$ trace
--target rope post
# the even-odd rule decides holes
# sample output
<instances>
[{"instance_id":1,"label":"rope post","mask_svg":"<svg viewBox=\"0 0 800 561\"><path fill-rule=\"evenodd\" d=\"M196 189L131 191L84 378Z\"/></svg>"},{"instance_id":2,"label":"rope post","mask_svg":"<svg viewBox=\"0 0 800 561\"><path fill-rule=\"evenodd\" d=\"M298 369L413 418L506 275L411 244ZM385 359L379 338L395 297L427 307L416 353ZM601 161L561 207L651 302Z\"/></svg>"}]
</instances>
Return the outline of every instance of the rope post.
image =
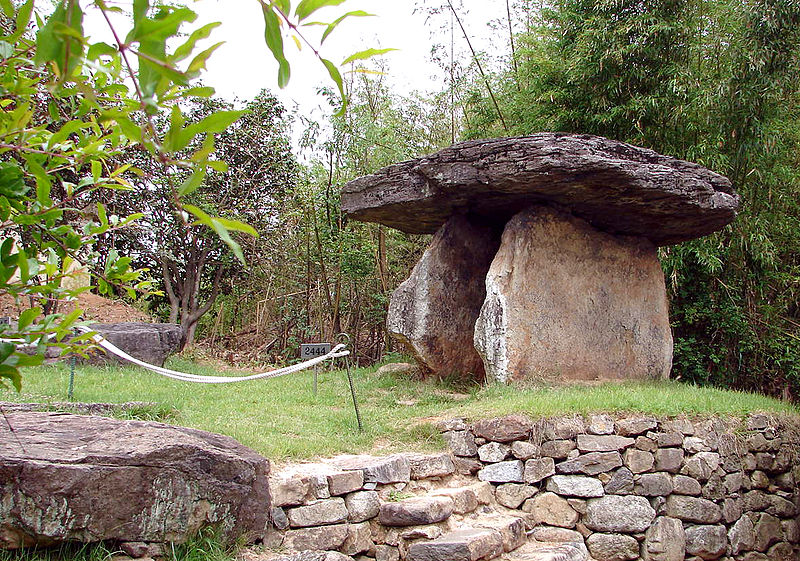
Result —
<instances>
[{"instance_id":1,"label":"rope post","mask_svg":"<svg viewBox=\"0 0 800 561\"><path fill-rule=\"evenodd\" d=\"M356 395L351 369L350 354L344 357L345 361L347 376L354 407L359 432L363 432L363 426ZM350 338L346 333L340 333L337 337L337 341L345 343L349 346Z\"/></svg>"},{"instance_id":2,"label":"rope post","mask_svg":"<svg viewBox=\"0 0 800 561\"><path fill-rule=\"evenodd\" d=\"M73 400L73 396L74 384L75 373L76 357L72 356L70 359L70 374L68 388L68 400L71 401Z\"/></svg>"},{"instance_id":3,"label":"rope post","mask_svg":"<svg viewBox=\"0 0 800 561\"><path fill-rule=\"evenodd\" d=\"M313 384L313 395L316 397L318 393L318 365L314 365Z\"/></svg>"}]
</instances>

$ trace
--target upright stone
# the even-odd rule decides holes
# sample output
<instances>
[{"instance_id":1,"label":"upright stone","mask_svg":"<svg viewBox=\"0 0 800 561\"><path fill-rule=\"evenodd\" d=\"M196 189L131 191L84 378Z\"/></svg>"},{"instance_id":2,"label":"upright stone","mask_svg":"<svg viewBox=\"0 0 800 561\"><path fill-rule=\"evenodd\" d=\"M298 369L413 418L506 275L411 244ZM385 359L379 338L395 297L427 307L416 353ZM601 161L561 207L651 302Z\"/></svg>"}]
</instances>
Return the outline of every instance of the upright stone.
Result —
<instances>
[{"instance_id":1,"label":"upright stone","mask_svg":"<svg viewBox=\"0 0 800 561\"><path fill-rule=\"evenodd\" d=\"M655 246L644 238L620 237L597 230L583 220L547 207L531 207L514 216L506 226L500 247L486 277L486 297L475 327L474 344L483 359L488 378L497 381L543 377L564 380L659 379L668 376L672 359L672 341L663 273L657 258Z\"/></svg>"},{"instance_id":2,"label":"upright stone","mask_svg":"<svg viewBox=\"0 0 800 561\"><path fill-rule=\"evenodd\" d=\"M437 231L430 245L414 268L409 278L396 289L391 298L387 320L388 328L394 337L403 343L421 365L441 377L454 376L465 379L483 379L484 367L480 357L473 347L473 333L475 322L485 297L484 278L499 244L499 236L494 229L469 220L463 216L457 215L451 218Z\"/></svg>"}]
</instances>

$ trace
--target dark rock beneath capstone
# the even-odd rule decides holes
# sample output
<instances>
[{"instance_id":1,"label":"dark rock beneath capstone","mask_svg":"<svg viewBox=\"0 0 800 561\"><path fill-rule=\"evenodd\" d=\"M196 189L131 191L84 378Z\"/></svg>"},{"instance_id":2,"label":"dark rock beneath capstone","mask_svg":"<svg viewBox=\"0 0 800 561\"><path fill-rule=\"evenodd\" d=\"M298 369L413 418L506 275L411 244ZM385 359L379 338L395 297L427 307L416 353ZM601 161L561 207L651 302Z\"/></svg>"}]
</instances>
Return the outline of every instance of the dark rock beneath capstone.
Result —
<instances>
[{"instance_id":1,"label":"dark rock beneath capstone","mask_svg":"<svg viewBox=\"0 0 800 561\"><path fill-rule=\"evenodd\" d=\"M257 539L263 536L270 511L270 498L268 485L269 461L230 438L198 430L142 421L129 421L52 412L7 412L8 424L0 423L0 549L37 545L50 545L65 541L182 542L206 526L218 527L224 539L244 538Z\"/></svg>"},{"instance_id":2,"label":"dark rock beneath capstone","mask_svg":"<svg viewBox=\"0 0 800 561\"><path fill-rule=\"evenodd\" d=\"M122 323L95 323L90 325L91 329L97 332L114 345L139 360L158 366L163 366L167 358L181 349L181 329L179 325L167 323L124 322ZM128 362L102 350L92 354L90 359L91 363L116 362Z\"/></svg>"},{"instance_id":3,"label":"dark rock beneath capstone","mask_svg":"<svg viewBox=\"0 0 800 561\"><path fill-rule=\"evenodd\" d=\"M654 151L595 136L558 133L539 133L531 136L462 142L430 155L393 165L348 183L342 190L342 209L352 219L380 223L410 233L433 233L453 215L470 213L502 225L522 208L535 204L554 204L565 207L597 228L614 234L645 237L656 245L668 245L704 236L720 229L734 219L740 201L728 179L696 164L661 155Z\"/></svg>"},{"instance_id":4,"label":"dark rock beneath capstone","mask_svg":"<svg viewBox=\"0 0 800 561\"><path fill-rule=\"evenodd\" d=\"M500 232L462 216L453 216L438 230L430 245L405 281L393 292L388 310L387 325L389 332L405 346L426 370L444 378L455 379L482 380L484 376L484 365L473 345L473 329L486 294L484 279L500 242Z\"/></svg>"}]
</instances>

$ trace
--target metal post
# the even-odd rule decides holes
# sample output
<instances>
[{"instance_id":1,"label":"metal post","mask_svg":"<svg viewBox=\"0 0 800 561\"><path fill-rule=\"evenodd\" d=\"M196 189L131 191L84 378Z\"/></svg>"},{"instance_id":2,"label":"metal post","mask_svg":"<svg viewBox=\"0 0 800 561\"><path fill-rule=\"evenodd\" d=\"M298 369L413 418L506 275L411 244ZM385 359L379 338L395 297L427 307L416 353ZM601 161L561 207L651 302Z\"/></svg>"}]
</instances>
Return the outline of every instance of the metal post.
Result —
<instances>
[{"instance_id":1,"label":"metal post","mask_svg":"<svg viewBox=\"0 0 800 561\"><path fill-rule=\"evenodd\" d=\"M344 357L345 361L347 376L356 416L359 432L363 432L363 426L356 395L351 369L351 364L349 355ZM344 343L349 346L350 338L346 333L340 333L337 337L337 342Z\"/></svg>"},{"instance_id":2,"label":"metal post","mask_svg":"<svg viewBox=\"0 0 800 561\"><path fill-rule=\"evenodd\" d=\"M316 397L318 393L318 365L314 366L313 388L313 395Z\"/></svg>"},{"instance_id":3,"label":"metal post","mask_svg":"<svg viewBox=\"0 0 800 561\"><path fill-rule=\"evenodd\" d=\"M72 402L73 396L74 383L75 373L76 357L72 356L70 359L70 373L68 389L68 400Z\"/></svg>"}]
</instances>

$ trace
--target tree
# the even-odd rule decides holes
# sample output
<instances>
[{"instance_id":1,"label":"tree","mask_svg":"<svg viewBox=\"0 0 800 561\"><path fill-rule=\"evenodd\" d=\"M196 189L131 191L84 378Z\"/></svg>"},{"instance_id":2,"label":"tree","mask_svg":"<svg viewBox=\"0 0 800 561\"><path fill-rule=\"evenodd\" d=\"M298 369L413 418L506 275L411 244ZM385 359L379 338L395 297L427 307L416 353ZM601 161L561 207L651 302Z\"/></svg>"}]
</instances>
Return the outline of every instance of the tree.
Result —
<instances>
[{"instance_id":1,"label":"tree","mask_svg":"<svg viewBox=\"0 0 800 561\"><path fill-rule=\"evenodd\" d=\"M89 4L105 18L114 37L114 45L88 40L83 28L84 9L77 0L60 0L50 15L35 14L34 1L1 0L0 79L3 110L0 114L0 226L4 238L0 246L0 293L30 299L33 307L19 318L17 324L0 326L0 385L7 379L19 390L21 379L19 367L40 362L47 345L58 345L66 351L81 351L86 336L68 339L81 311L63 317L55 313L58 301L73 298L78 290L67 290L62 284L74 262L97 264L96 240L140 217L137 213L125 218L109 215L102 204L89 211L82 205L95 190L130 187L123 175L128 166L116 159L122 149L136 144L164 164L193 170L174 193L174 201L185 210L184 221L213 229L235 251L231 229L250 231L243 223L214 218L195 206L179 203L202 183L208 169L222 170L224 166L208 158L213 150L213 134L221 132L239 116L231 111L218 112L194 125L185 126L181 102L211 96L213 89L192 86L218 44L201 51L197 43L210 35L215 23L183 33L197 15L186 7L134 0L126 34L113 17L121 9L96 0ZM283 48L283 31L314 46L304 35L310 25L324 25L323 40L347 17L368 15L363 12L348 12L327 24L308 20L321 7L338 5L338 0L301 0L293 9L290 0L258 0L263 10L266 42L279 64L279 85L288 82L290 67ZM132 291L143 289L140 272L130 270L131 257L110 252L104 265L92 267L102 288L123 282ZM162 137L155 127L155 116L164 108L170 108L170 125ZM336 65L322 58L314 49L327 73L341 89L342 80ZM201 147L183 161L175 155L197 139ZM17 343L36 347L33 357L17 351ZM354 60L367 58L380 51L370 50L349 57ZM34 37L30 27L34 20L41 22Z\"/></svg>"},{"instance_id":2,"label":"tree","mask_svg":"<svg viewBox=\"0 0 800 561\"><path fill-rule=\"evenodd\" d=\"M518 75L509 67L501 80L506 85L500 98L514 133L523 134L549 130L597 134L637 144L700 163L729 177L743 197L740 218L719 234L661 250L668 283L675 340L674 375L695 382L725 385L787 395L800 392L800 320L797 287L800 283L798 203L800 136L798 125L800 82L800 4L791 0L731 0L723 2L677 0L602 2L559 0L542 13L541 24L519 38ZM474 87L470 136L490 135L500 130L490 102Z\"/></svg>"}]
</instances>

